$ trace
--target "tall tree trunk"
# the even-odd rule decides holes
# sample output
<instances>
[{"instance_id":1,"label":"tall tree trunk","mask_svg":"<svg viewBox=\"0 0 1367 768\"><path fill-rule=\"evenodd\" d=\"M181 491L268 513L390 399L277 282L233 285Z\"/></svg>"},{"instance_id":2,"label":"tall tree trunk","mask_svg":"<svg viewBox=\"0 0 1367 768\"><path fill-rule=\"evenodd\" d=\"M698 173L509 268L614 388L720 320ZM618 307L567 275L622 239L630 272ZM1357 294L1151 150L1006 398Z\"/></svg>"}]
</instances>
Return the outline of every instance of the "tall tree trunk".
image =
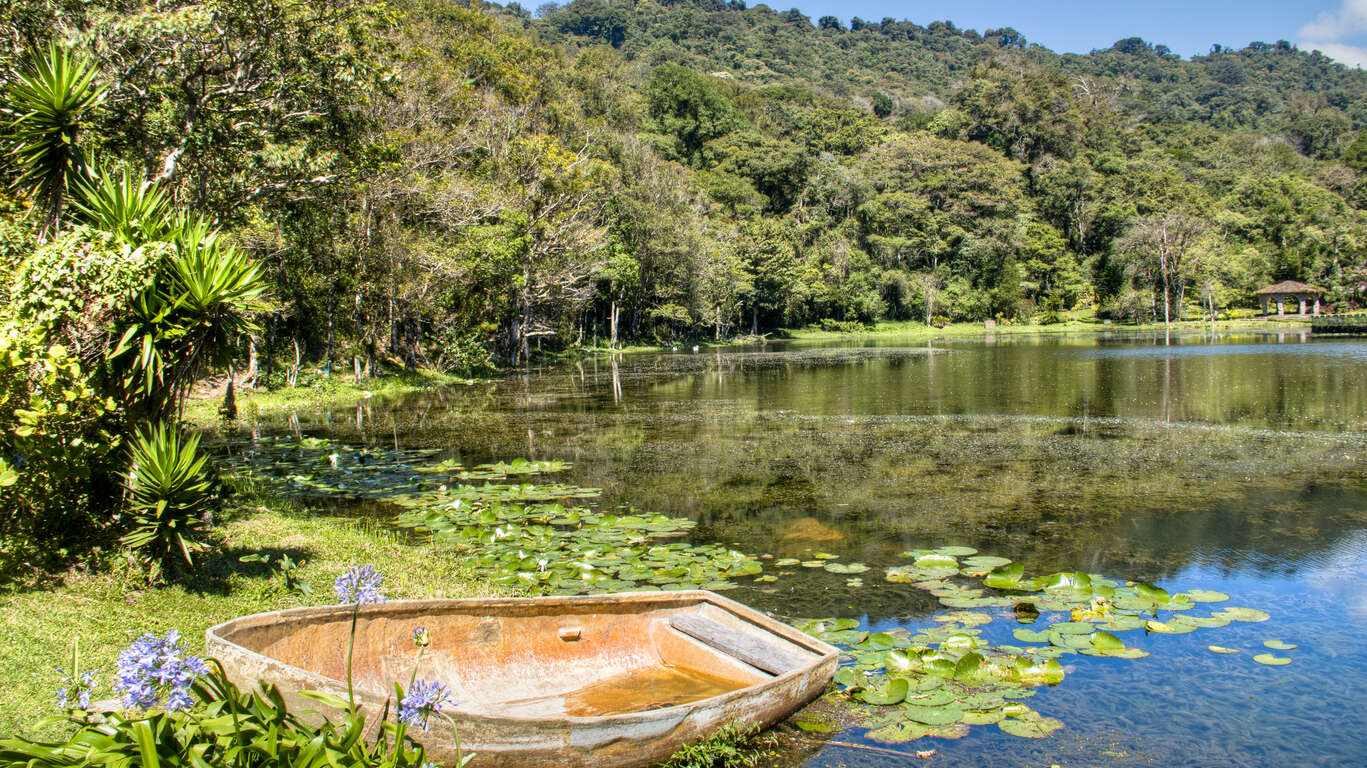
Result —
<instances>
[{"instance_id":1,"label":"tall tree trunk","mask_svg":"<svg viewBox=\"0 0 1367 768\"><path fill-rule=\"evenodd\" d=\"M335 338L335 296L336 290L335 281L329 288L327 316L327 342L325 354L324 371L325 379L331 377Z\"/></svg>"}]
</instances>

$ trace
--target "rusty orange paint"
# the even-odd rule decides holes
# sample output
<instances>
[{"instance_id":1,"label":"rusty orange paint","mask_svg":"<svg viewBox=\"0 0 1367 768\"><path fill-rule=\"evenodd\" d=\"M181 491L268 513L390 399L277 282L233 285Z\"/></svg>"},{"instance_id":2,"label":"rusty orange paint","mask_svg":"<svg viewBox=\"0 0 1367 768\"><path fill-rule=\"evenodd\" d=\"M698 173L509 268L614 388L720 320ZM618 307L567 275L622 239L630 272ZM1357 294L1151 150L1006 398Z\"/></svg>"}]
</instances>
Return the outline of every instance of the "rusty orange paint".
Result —
<instances>
[{"instance_id":1,"label":"rusty orange paint","mask_svg":"<svg viewBox=\"0 0 1367 768\"><path fill-rule=\"evenodd\" d=\"M415 668L414 628L425 627L431 639L417 670L418 678L437 679L451 689L455 706L446 710L454 723L433 717L430 731L414 733L437 763L454 765L457 734L464 753L476 753L471 767L623 768L659 762L687 743L699 741L730 722L769 727L818 696L828 686L837 665L837 649L738 603L709 592L687 591L569 597L402 601L360 608L353 671L357 702L371 722L387 707L392 716L394 682L407 683ZM322 706L298 695L300 690L319 690L346 698L345 667L352 608L346 605L287 610L239 618L209 629L206 647L238 685L275 684L295 712ZM686 612L702 617L752 650L771 648L777 657L798 660L791 669L774 676L670 626L670 618Z\"/></svg>"}]
</instances>

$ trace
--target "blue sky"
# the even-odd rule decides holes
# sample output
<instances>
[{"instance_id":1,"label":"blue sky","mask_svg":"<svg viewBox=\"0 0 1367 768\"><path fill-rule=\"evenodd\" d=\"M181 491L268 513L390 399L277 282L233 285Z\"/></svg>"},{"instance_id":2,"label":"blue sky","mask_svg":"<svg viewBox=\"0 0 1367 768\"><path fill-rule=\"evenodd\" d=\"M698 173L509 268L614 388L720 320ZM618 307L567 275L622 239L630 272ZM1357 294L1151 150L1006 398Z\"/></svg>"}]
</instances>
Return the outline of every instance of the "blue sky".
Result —
<instances>
[{"instance_id":1,"label":"blue sky","mask_svg":"<svg viewBox=\"0 0 1367 768\"><path fill-rule=\"evenodd\" d=\"M895 3L890 0L766 0L776 11L795 6L813 19L832 14L847 24L854 15L873 22L888 16L920 23L949 19L961 28L984 29L1012 26L1029 40L1061 52L1084 52L1105 47L1124 37L1138 36L1186 56L1207 53L1213 43L1239 48L1253 41L1274 42L1285 38L1305 49L1318 49L1348 64L1367 66L1367 0L1151 0L1138 4L1108 0L923 0Z\"/></svg>"}]
</instances>

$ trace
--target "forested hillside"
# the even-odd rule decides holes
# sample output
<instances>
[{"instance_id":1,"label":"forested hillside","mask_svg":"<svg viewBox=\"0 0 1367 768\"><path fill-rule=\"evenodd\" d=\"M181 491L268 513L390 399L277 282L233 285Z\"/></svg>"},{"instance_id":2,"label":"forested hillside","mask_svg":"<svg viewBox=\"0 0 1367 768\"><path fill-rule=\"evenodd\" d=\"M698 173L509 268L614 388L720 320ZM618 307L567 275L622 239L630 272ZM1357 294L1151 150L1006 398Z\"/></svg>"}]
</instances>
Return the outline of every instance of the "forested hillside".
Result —
<instances>
[{"instance_id":1,"label":"forested hillside","mask_svg":"<svg viewBox=\"0 0 1367 768\"><path fill-rule=\"evenodd\" d=\"M1082 57L1032 46L1010 27L976 33L944 23L818 19L738 3L581 0L537 11L426 0L303 2L284 0L162 1L23 0L0 9L0 71L8 84L22 76L25 51L54 40L93 62L105 91L72 144L87 168L123 169L152 182L177 204L210 214L265 270L271 290L257 332L239 342L279 377L300 357L367 373L403 365L469 371L591 343L730 337L816 323L847 328L880 320L1050 322L1070 316L1145 323L1254 306L1254 290L1271 280L1296 279L1323 286L1336 309L1358 307L1367 278L1367 75L1277 41L1185 60L1136 38ZM0 201L0 249L12 270L11 303L24 294L28 255L49 236L21 184Z\"/></svg>"}]
</instances>

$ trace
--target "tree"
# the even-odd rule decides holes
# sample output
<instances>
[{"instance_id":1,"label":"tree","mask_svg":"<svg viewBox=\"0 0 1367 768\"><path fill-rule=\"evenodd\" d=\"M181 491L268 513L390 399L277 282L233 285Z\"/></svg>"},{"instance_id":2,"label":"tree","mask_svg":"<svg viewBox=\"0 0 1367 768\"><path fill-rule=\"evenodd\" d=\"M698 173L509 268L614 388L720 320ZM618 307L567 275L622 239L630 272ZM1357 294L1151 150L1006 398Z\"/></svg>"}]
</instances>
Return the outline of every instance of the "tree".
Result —
<instances>
[{"instance_id":1,"label":"tree","mask_svg":"<svg viewBox=\"0 0 1367 768\"><path fill-rule=\"evenodd\" d=\"M1140 274L1156 276L1161 285L1163 296L1163 319L1166 326L1171 320L1171 302L1176 299L1180 321L1188 260L1205 228L1201 221L1185 213L1173 212L1141 218L1132 224L1121 244L1121 250L1130 257Z\"/></svg>"},{"instance_id":2,"label":"tree","mask_svg":"<svg viewBox=\"0 0 1367 768\"><path fill-rule=\"evenodd\" d=\"M680 65L667 64L653 70L646 88L646 97L652 129L673 139L672 157L695 164L705 144L740 127L741 119L734 107L709 78Z\"/></svg>"}]
</instances>

